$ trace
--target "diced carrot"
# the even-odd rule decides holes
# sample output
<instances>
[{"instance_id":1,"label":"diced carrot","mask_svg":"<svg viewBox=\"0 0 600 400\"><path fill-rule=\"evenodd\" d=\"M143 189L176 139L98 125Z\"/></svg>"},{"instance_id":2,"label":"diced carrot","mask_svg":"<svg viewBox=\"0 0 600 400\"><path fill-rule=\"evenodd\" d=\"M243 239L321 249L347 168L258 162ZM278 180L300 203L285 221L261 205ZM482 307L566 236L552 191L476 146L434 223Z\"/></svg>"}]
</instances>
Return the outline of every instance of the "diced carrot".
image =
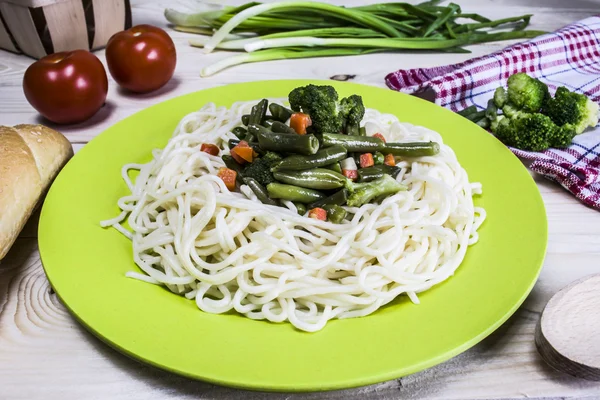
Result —
<instances>
[{"instance_id":1,"label":"diced carrot","mask_svg":"<svg viewBox=\"0 0 600 400\"><path fill-rule=\"evenodd\" d=\"M322 208L317 207L312 209L308 212L308 217L324 221L327 219L327 214L326 210Z\"/></svg>"},{"instance_id":2,"label":"diced carrot","mask_svg":"<svg viewBox=\"0 0 600 400\"><path fill-rule=\"evenodd\" d=\"M300 113L293 113L290 119L290 126L297 134L304 135L307 133L307 128L313 124L308 114Z\"/></svg>"},{"instance_id":3,"label":"diced carrot","mask_svg":"<svg viewBox=\"0 0 600 400\"><path fill-rule=\"evenodd\" d=\"M234 148L230 150L230 154L238 164L245 164L245 160L237 154L234 146Z\"/></svg>"},{"instance_id":4,"label":"diced carrot","mask_svg":"<svg viewBox=\"0 0 600 400\"><path fill-rule=\"evenodd\" d=\"M395 158L393 154L386 154L384 160L384 165L393 166L395 166L396 165Z\"/></svg>"},{"instance_id":5,"label":"diced carrot","mask_svg":"<svg viewBox=\"0 0 600 400\"><path fill-rule=\"evenodd\" d=\"M219 154L219 147L213 144L209 144L203 143L201 146L201 151L204 152L205 152L211 155L216 156Z\"/></svg>"},{"instance_id":6,"label":"diced carrot","mask_svg":"<svg viewBox=\"0 0 600 400\"><path fill-rule=\"evenodd\" d=\"M380 133L375 133L373 136L373 137L381 139L384 143L386 142L385 137Z\"/></svg>"},{"instance_id":7,"label":"diced carrot","mask_svg":"<svg viewBox=\"0 0 600 400\"><path fill-rule=\"evenodd\" d=\"M236 180L237 176L237 172L231 169L225 167L221 167L218 171L217 176L219 176L223 181L228 189L231 191L235 190Z\"/></svg>"},{"instance_id":8,"label":"diced carrot","mask_svg":"<svg viewBox=\"0 0 600 400\"><path fill-rule=\"evenodd\" d=\"M251 148L247 142L242 140L234 147L230 151L232 157L240 164L244 164L247 162L252 162L257 155L257 153Z\"/></svg>"},{"instance_id":9,"label":"diced carrot","mask_svg":"<svg viewBox=\"0 0 600 400\"><path fill-rule=\"evenodd\" d=\"M360 155L360 159L359 160L361 168L365 168L370 167L374 165L374 159L372 153L364 153Z\"/></svg>"},{"instance_id":10,"label":"diced carrot","mask_svg":"<svg viewBox=\"0 0 600 400\"><path fill-rule=\"evenodd\" d=\"M245 161L243 162L247 162L251 163L253 161L254 151L252 148L248 147L243 147L235 146L231 151L232 155L234 153L239 157Z\"/></svg>"},{"instance_id":11,"label":"diced carrot","mask_svg":"<svg viewBox=\"0 0 600 400\"><path fill-rule=\"evenodd\" d=\"M354 181L358 179L358 171L354 169L342 169L342 175L351 180Z\"/></svg>"}]
</instances>

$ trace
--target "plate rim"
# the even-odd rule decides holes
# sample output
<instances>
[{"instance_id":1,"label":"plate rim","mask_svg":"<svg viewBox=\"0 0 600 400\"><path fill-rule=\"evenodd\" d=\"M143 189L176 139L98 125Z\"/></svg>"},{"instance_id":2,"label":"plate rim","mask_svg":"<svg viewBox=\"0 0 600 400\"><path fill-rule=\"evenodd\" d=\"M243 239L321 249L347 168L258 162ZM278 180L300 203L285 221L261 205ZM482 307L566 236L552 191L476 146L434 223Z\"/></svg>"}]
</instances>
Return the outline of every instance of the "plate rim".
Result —
<instances>
[{"instance_id":1,"label":"plate rim","mask_svg":"<svg viewBox=\"0 0 600 400\"><path fill-rule=\"evenodd\" d=\"M532 176L528 173L530 183L535 189L536 201L543 212L543 226L539 227L543 236L543 254L539 264L536 268L535 276L520 297L495 323L491 324L478 335L460 345L427 360L411 365L411 372L399 374L397 370L390 370L385 373L370 374L362 378L338 379L334 383L322 384L307 384L292 386L286 383L281 385L272 383L267 386L250 382L239 382L229 379L222 379L190 372L155 362L149 358L131 351L106 337L99 332L81 316L75 312L60 294L60 289L55 286L44 260L43 239L45 226L44 219L44 212L48 212L46 199L51 198L54 185L50 188L42 206L38 231L39 252L45 274L55 292L69 312L75 319L97 338L122 354L135 360L172 373L196 380L246 390L273 392L303 392L326 391L354 388L382 382L416 373L432 367L450 359L476 345L496 330L514 314L527 298L538 280L547 255L548 241L548 222L545 204L538 187ZM418 97L377 86L353 82L334 82L326 80L304 79L274 79L228 84L210 87L172 97L142 109L120 120L109 126L89 141L67 164L71 164L75 160L84 159L92 144L96 143L105 132L142 113L160 106L175 99L192 96L199 92L214 90L225 87L233 87L259 84L280 83L298 85L311 83L316 84L330 84L336 86L353 86L358 88L363 87L390 92L400 96L411 96L417 101L433 104L428 101ZM509 149L505 148L507 154L517 159L523 170L528 171L521 161ZM440 108L451 114L455 113L436 104ZM478 128L483 133L488 134L485 130ZM59 179L61 172L55 181Z\"/></svg>"}]
</instances>

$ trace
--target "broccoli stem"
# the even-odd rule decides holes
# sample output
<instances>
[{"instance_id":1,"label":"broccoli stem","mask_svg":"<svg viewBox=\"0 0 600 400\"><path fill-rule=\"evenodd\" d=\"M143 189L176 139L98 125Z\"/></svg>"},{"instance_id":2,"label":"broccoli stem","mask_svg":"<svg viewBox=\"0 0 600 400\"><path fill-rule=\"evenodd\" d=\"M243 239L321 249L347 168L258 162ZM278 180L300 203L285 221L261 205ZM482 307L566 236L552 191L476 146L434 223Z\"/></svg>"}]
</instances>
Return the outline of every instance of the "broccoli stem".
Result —
<instances>
[{"instance_id":1,"label":"broccoli stem","mask_svg":"<svg viewBox=\"0 0 600 400\"><path fill-rule=\"evenodd\" d=\"M350 181L347 182L347 188L351 193L347 201L347 205L351 207L359 207L367 203L376 198L385 197L396 193L402 190L407 190L406 186L398 182L393 178L387 174L380 178L366 183L353 183Z\"/></svg>"}]
</instances>

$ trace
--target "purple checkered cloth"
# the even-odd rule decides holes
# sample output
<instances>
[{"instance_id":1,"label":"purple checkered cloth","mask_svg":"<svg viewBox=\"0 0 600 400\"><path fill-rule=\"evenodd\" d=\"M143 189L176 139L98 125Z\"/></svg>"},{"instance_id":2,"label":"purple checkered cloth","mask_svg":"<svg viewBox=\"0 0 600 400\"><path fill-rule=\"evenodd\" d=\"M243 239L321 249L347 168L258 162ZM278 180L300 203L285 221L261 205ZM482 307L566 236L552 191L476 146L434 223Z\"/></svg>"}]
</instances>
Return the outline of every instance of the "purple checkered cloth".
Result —
<instances>
[{"instance_id":1,"label":"purple checkered cloth","mask_svg":"<svg viewBox=\"0 0 600 400\"><path fill-rule=\"evenodd\" d=\"M392 89L408 93L435 92L435 103L457 112L472 104L483 110L499 85L506 86L508 76L518 72L524 72L545 82L553 94L559 85L586 95L596 102L600 102L600 16L594 16L565 27L556 32L543 35L532 40L514 45L489 55L472 59L462 63L439 67L402 70L387 74L386 83ZM523 159L531 160L530 169L558 182L586 205L600 209L600 128L596 128L575 137L570 147L563 149L552 149L542 152L528 152L512 148L512 152Z\"/></svg>"}]
</instances>

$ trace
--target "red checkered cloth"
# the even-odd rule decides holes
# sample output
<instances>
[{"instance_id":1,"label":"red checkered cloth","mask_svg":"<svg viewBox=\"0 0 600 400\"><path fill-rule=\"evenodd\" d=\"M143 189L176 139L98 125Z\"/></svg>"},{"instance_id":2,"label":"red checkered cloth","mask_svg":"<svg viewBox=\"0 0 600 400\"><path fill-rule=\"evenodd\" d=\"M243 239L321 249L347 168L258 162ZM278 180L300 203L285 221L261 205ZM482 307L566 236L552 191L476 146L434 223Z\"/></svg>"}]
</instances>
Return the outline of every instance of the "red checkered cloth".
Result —
<instances>
[{"instance_id":1,"label":"red checkered cloth","mask_svg":"<svg viewBox=\"0 0 600 400\"><path fill-rule=\"evenodd\" d=\"M600 16L594 16L565 27L556 32L543 35L532 40L514 45L486 56L472 59L462 63L438 67L401 70L388 74L385 82L392 89L408 93L435 92L435 103L456 111L475 104L480 110L485 108L495 89L501 85L506 87L508 76L518 72L524 72L545 82L552 93L560 86L565 86L570 90L585 94L595 102L600 102ZM595 128L575 137L571 146L565 149L552 149L542 152L528 152L512 148L513 153L522 158L533 161L530 166L533 171L558 182L588 206L600 209L600 128Z\"/></svg>"}]
</instances>

